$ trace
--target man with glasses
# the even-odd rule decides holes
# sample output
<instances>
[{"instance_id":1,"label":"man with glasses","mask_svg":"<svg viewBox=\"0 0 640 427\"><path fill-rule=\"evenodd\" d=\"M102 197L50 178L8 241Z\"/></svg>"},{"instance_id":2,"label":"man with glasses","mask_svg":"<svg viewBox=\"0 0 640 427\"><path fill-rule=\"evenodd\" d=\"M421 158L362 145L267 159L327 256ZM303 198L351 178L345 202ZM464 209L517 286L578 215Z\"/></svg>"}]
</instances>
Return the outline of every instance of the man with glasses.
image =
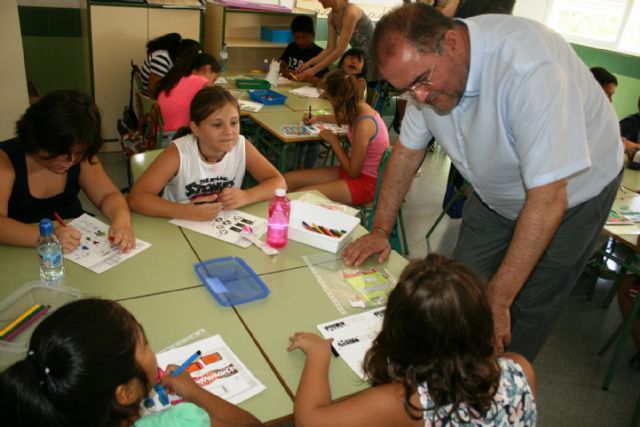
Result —
<instances>
[{"instance_id":1,"label":"man with glasses","mask_svg":"<svg viewBox=\"0 0 640 427\"><path fill-rule=\"evenodd\" d=\"M615 112L590 73L571 48L559 35L534 21L503 15L488 15L453 21L426 5L410 3L381 18L374 33L373 52L382 75L398 89L408 89L414 98L408 105L400 136L387 166L371 233L351 244L344 252L345 263L359 265L370 255L377 254L379 262L387 258L390 249L387 240L397 212L432 136L441 144L457 168L477 192L466 202L455 257L489 280L488 294L494 317L497 354L506 348L533 360L542 345L562 305L580 275L605 222L621 178L622 150Z\"/></svg>"}]
</instances>

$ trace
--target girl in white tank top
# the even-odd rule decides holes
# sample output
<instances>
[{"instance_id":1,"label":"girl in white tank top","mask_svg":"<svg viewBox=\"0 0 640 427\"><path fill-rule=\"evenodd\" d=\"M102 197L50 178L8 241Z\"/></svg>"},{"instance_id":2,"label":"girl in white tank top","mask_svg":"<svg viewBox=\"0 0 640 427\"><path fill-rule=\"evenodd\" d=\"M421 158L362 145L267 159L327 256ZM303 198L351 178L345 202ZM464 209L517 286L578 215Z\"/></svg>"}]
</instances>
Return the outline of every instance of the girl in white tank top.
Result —
<instances>
[{"instance_id":1,"label":"girl in white tank top","mask_svg":"<svg viewBox=\"0 0 640 427\"><path fill-rule=\"evenodd\" d=\"M277 188L286 188L282 175L255 147L240 134L240 121L238 103L230 93L218 86L204 88L197 93L190 106L190 129L192 133L176 140L163 151L134 185L129 196L129 204L133 210L146 215L204 221L214 219L221 209L235 209L270 198ZM241 183L247 170L259 184L249 189L241 189Z\"/></svg>"}]
</instances>

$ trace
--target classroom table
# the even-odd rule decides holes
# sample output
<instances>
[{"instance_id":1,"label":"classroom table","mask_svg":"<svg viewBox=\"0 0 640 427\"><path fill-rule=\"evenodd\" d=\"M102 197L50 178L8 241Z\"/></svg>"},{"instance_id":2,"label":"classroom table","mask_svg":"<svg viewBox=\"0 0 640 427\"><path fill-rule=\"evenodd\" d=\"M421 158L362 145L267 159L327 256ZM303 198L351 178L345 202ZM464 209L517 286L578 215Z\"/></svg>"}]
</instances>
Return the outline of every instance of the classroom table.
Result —
<instances>
[{"instance_id":1,"label":"classroom table","mask_svg":"<svg viewBox=\"0 0 640 427\"><path fill-rule=\"evenodd\" d=\"M176 291L123 301L123 305L134 314L137 319L144 327L149 341L156 352L204 328L204 333L191 342L211 336L219 334L230 348L254 376L265 385L267 389L243 402L239 406L253 414L263 422L280 419L293 413L293 402L244 327L232 307L223 307L216 302L204 287Z\"/></svg>"},{"instance_id":2,"label":"classroom table","mask_svg":"<svg viewBox=\"0 0 640 427\"><path fill-rule=\"evenodd\" d=\"M295 394L303 368L305 357L301 351L287 352L288 338L298 331L308 331L318 333L317 324L362 312L366 309L345 307L347 314L340 314L320 285L309 268L304 267L262 275L262 279L270 289L271 294L265 299L236 307L240 317L251 331L259 346L264 350L277 373L284 381L289 392ZM339 358L333 358L330 370L330 381L333 399L344 397L369 387L369 384L363 381ZM380 266L371 258L364 264L365 267L374 266L382 269L386 267L397 280L408 261L394 251L388 260Z\"/></svg>"},{"instance_id":3,"label":"classroom table","mask_svg":"<svg viewBox=\"0 0 640 427\"><path fill-rule=\"evenodd\" d=\"M636 170L625 167L623 174L622 186L627 189L640 194L640 170Z\"/></svg>"},{"instance_id":4,"label":"classroom table","mask_svg":"<svg viewBox=\"0 0 640 427\"><path fill-rule=\"evenodd\" d=\"M201 286L192 266L198 260L178 227L168 223L167 219L149 217L132 213L132 224L137 238L151 243L151 247L118 265L100 274L95 273L69 260L65 260L66 278L64 284L79 290L84 296L95 296L118 300L196 286ZM2 282L0 289L0 298L4 298L28 281L39 280L39 267L36 249L20 247L0 245L0 275Z\"/></svg>"}]
</instances>

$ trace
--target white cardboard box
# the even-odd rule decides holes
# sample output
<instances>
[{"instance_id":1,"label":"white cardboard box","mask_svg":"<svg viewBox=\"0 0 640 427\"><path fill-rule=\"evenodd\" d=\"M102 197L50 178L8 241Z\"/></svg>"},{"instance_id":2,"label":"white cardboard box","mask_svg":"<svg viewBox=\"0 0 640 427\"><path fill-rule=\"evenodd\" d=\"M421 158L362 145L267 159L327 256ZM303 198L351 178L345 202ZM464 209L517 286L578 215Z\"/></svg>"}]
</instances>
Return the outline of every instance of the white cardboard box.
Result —
<instances>
[{"instance_id":1,"label":"white cardboard box","mask_svg":"<svg viewBox=\"0 0 640 427\"><path fill-rule=\"evenodd\" d=\"M353 232L360 222L360 219L337 211L327 209L322 207L297 200L293 200L291 204L288 237L293 240L334 253L337 253L346 243L350 238ZM333 237L307 230L302 223L303 221L309 224L315 224L326 228L347 231L339 238Z\"/></svg>"}]
</instances>

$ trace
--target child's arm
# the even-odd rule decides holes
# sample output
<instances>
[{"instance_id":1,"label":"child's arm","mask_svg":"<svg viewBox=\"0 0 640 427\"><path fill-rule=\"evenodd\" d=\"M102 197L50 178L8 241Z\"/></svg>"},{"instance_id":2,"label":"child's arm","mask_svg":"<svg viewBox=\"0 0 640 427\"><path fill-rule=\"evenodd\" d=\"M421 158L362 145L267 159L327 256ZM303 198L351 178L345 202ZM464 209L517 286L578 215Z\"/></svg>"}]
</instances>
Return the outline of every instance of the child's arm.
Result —
<instances>
[{"instance_id":1,"label":"child's arm","mask_svg":"<svg viewBox=\"0 0 640 427\"><path fill-rule=\"evenodd\" d=\"M300 66L296 69L296 73L301 73L309 69L324 59L328 55L334 51L336 47L337 37L337 33L335 28L333 25L333 21L332 17L333 12L330 12L327 20L329 24L328 27L328 32L327 45L325 49L324 49L314 57L305 62ZM314 75L318 73L309 73L307 77Z\"/></svg>"},{"instance_id":2,"label":"child's arm","mask_svg":"<svg viewBox=\"0 0 640 427\"><path fill-rule=\"evenodd\" d=\"M278 170L257 150L249 140L245 140L246 164L246 170L260 183L252 188L243 190L239 188L225 188L220 194L218 198L224 210L240 208L244 206L271 198L277 188L286 188L285 180Z\"/></svg>"},{"instance_id":3,"label":"child's arm","mask_svg":"<svg viewBox=\"0 0 640 427\"><path fill-rule=\"evenodd\" d=\"M360 175L370 140L375 134L376 130L376 123L372 120L364 118L356 123L354 129L351 144L350 155L345 152L339 139L332 132L325 130L321 131L320 136L330 144L334 152L342 167L352 179Z\"/></svg>"},{"instance_id":4,"label":"child's arm","mask_svg":"<svg viewBox=\"0 0 640 427\"><path fill-rule=\"evenodd\" d=\"M126 252L134 247L136 242L134 233L131 224L131 217L128 205L125 198L122 194L115 186L105 171L97 157L91 160L81 160L80 167L79 182L80 186L85 192L94 205L103 212L105 216L110 219L111 223L109 231L109 237L112 243L119 246L121 252Z\"/></svg>"},{"instance_id":5,"label":"child's arm","mask_svg":"<svg viewBox=\"0 0 640 427\"><path fill-rule=\"evenodd\" d=\"M416 421L409 418L404 409L403 403L404 393L401 384L387 384L371 388L359 393L352 397L338 402L331 402L331 394L328 374L331 356L331 341L324 339L313 333L298 332L291 337L288 351L292 351L297 348L305 352L307 356L296 395L294 406L294 420L296 427L338 427L367 426L371 427L384 426L402 427L407 426L423 426L423 420Z\"/></svg>"},{"instance_id":6,"label":"child's arm","mask_svg":"<svg viewBox=\"0 0 640 427\"><path fill-rule=\"evenodd\" d=\"M180 160L178 149L174 144L170 144L149 167L131 189L128 199L131 209L145 215L170 218L175 218L204 221L215 218L220 210L220 203L210 203L215 200L215 196L203 197L198 200L198 205L193 202L185 204L173 202L164 199L159 195L164 187L179 170Z\"/></svg>"},{"instance_id":7,"label":"child's arm","mask_svg":"<svg viewBox=\"0 0 640 427\"><path fill-rule=\"evenodd\" d=\"M264 425L251 414L236 406L213 394L196 384L186 371L174 377L169 374L178 367L175 365L170 365L167 370L167 374L160 379L162 385L167 387L182 396L184 400L192 403L202 408L209 414L212 427L261 426Z\"/></svg>"},{"instance_id":8,"label":"child's arm","mask_svg":"<svg viewBox=\"0 0 640 427\"><path fill-rule=\"evenodd\" d=\"M345 52L355 30L356 25L363 12L360 8L352 6L345 11L343 19L342 31L335 47L329 46L320 54L311 60L312 66L305 69L300 78L307 78L316 74L324 69L340 58L343 53ZM335 40L335 29L332 24L329 27L329 36L333 28Z\"/></svg>"},{"instance_id":9,"label":"child's arm","mask_svg":"<svg viewBox=\"0 0 640 427\"><path fill-rule=\"evenodd\" d=\"M312 124L316 122L331 123L336 123L335 115L333 114L315 115L312 114L311 118L309 118L309 114L305 112L302 119L303 123L308 124L306 125Z\"/></svg>"}]
</instances>

